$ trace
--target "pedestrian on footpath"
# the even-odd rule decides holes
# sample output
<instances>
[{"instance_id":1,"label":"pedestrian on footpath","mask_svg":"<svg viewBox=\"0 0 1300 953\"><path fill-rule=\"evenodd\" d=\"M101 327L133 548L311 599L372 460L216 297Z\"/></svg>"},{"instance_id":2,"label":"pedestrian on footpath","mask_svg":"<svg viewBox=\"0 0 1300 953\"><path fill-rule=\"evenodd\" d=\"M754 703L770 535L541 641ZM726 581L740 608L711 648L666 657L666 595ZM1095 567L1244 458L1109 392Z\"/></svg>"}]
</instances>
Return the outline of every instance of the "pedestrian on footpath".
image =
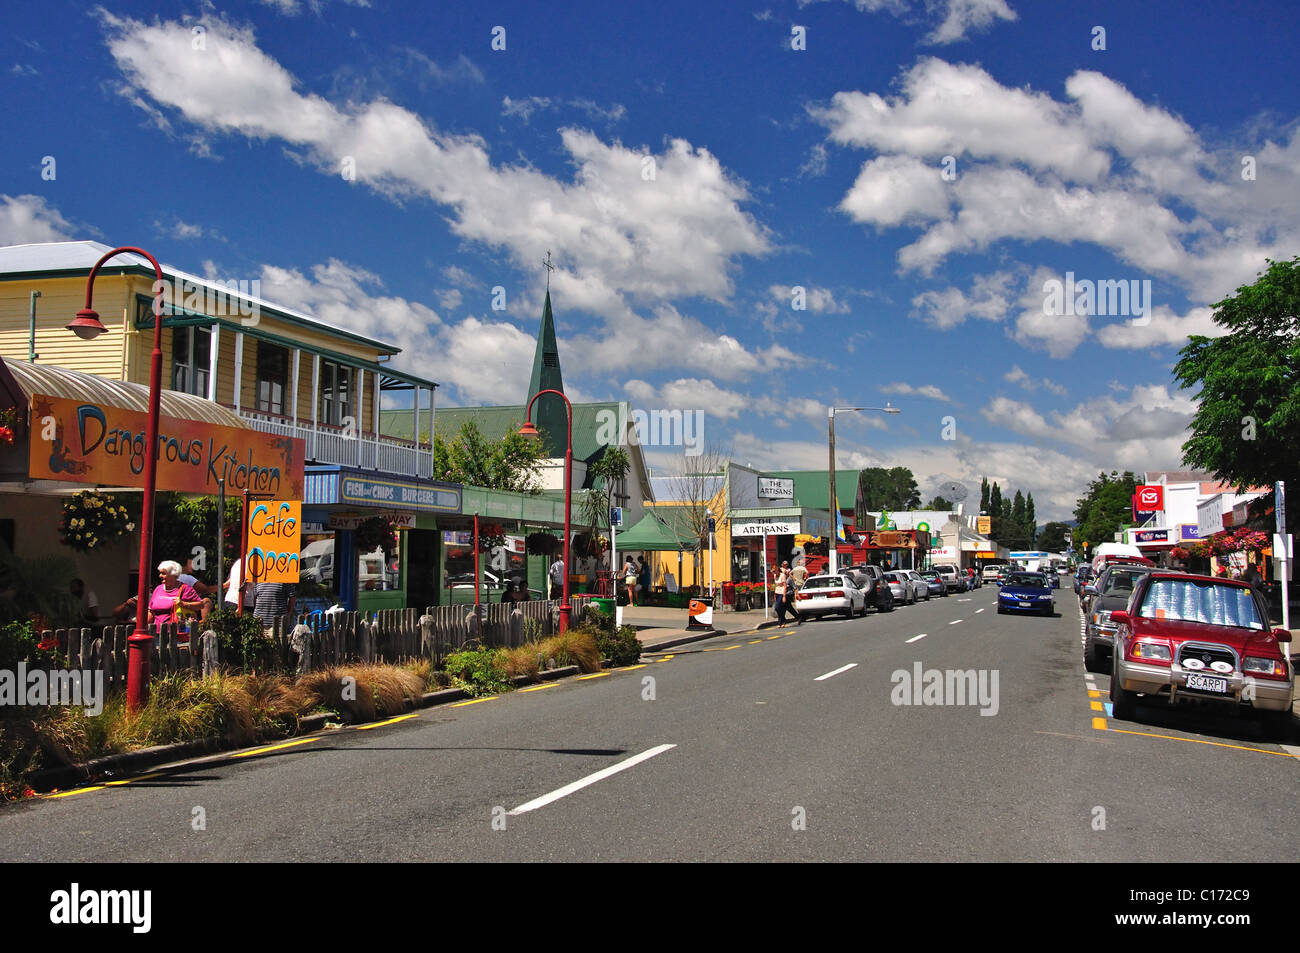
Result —
<instances>
[{"instance_id":1,"label":"pedestrian on footpath","mask_svg":"<svg viewBox=\"0 0 1300 953\"><path fill-rule=\"evenodd\" d=\"M622 571L628 594L628 603L629 607L635 607L635 597L637 586L637 568L629 555L626 560Z\"/></svg>"},{"instance_id":2,"label":"pedestrian on footpath","mask_svg":"<svg viewBox=\"0 0 1300 953\"><path fill-rule=\"evenodd\" d=\"M558 600L563 598L564 577L565 569L564 561L561 557L557 556L553 562L548 572L548 576L550 583L550 596L551 600Z\"/></svg>"},{"instance_id":3,"label":"pedestrian on footpath","mask_svg":"<svg viewBox=\"0 0 1300 953\"><path fill-rule=\"evenodd\" d=\"M774 585L775 609L778 623L782 625L786 624L785 614L787 610L786 596L790 582L790 568L788 561L782 563L775 576Z\"/></svg>"},{"instance_id":4,"label":"pedestrian on footpath","mask_svg":"<svg viewBox=\"0 0 1300 953\"><path fill-rule=\"evenodd\" d=\"M789 589L789 604L792 612L797 620L797 624L801 626L805 622L805 617L797 608L797 594L803 587L808 577L805 557L801 557L796 560L796 565L791 572L791 583Z\"/></svg>"}]
</instances>

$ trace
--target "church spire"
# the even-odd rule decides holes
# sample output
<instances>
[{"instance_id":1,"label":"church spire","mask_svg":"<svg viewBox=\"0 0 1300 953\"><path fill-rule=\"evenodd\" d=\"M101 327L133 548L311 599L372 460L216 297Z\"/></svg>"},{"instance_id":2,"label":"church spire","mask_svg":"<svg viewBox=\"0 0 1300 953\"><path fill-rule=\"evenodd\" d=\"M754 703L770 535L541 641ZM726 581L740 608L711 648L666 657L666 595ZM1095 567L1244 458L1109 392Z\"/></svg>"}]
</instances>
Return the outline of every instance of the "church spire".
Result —
<instances>
[{"instance_id":1,"label":"church spire","mask_svg":"<svg viewBox=\"0 0 1300 953\"><path fill-rule=\"evenodd\" d=\"M564 392L549 289L550 252L544 264L548 270L548 283L528 393L528 401L541 391L551 389ZM535 426L545 434L545 445L549 456L553 458L564 456L566 446L567 416L563 401L552 395L541 397L534 406L532 417Z\"/></svg>"}]
</instances>

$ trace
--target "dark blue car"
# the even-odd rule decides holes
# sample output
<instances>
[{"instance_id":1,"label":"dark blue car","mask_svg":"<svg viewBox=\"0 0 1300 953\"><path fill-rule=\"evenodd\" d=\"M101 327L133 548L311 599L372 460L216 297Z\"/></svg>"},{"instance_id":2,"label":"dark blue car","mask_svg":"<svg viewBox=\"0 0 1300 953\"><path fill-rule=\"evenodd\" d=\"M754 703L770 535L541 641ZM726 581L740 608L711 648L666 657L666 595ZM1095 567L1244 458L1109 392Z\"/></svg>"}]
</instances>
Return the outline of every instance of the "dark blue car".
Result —
<instances>
[{"instance_id":1,"label":"dark blue car","mask_svg":"<svg viewBox=\"0 0 1300 953\"><path fill-rule=\"evenodd\" d=\"M1041 573L1015 572L1009 575L998 594L998 612L1028 612L1055 615L1054 599L1047 577Z\"/></svg>"}]
</instances>

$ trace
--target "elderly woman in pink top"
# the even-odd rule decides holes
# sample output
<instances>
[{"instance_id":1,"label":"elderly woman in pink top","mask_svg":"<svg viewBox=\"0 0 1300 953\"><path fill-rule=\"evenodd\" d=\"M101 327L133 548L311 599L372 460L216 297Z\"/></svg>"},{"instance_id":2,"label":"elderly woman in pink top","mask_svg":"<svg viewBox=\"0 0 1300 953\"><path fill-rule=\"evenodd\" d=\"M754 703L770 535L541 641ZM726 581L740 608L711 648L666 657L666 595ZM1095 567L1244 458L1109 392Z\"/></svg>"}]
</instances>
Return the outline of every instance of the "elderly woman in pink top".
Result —
<instances>
[{"instance_id":1,"label":"elderly woman in pink top","mask_svg":"<svg viewBox=\"0 0 1300 953\"><path fill-rule=\"evenodd\" d=\"M180 582L179 577L182 567L175 561L168 560L159 564L158 571L162 580L152 593L149 605L150 618L156 628L175 622L178 609L199 610L203 607L203 599L190 585Z\"/></svg>"}]
</instances>

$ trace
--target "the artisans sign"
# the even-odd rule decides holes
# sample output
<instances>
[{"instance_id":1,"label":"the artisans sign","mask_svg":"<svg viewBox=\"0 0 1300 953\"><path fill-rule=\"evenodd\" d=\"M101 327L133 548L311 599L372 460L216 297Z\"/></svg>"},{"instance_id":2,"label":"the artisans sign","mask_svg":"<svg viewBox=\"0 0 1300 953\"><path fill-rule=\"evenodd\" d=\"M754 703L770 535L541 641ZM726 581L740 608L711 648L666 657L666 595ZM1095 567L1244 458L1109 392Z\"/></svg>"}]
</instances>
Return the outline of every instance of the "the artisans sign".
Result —
<instances>
[{"instance_id":1,"label":"the artisans sign","mask_svg":"<svg viewBox=\"0 0 1300 953\"><path fill-rule=\"evenodd\" d=\"M202 494L216 494L223 480L227 494L246 490L286 497L302 496L304 443L301 439L160 416L157 449L157 489ZM147 414L129 409L33 394L28 475L33 479L59 480L125 487L143 487L146 456Z\"/></svg>"}]
</instances>

